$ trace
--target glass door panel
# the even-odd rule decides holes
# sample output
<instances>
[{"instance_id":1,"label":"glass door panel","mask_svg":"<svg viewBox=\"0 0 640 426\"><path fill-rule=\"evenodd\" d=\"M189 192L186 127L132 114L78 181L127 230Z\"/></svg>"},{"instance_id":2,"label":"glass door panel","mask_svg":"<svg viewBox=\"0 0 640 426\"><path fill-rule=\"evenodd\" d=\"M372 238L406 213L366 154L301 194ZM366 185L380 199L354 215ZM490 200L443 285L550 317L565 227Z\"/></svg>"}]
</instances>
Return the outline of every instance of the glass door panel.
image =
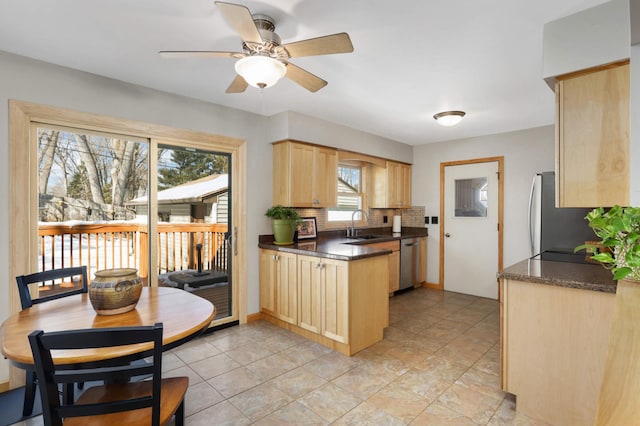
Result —
<instances>
[{"instance_id":1,"label":"glass door panel","mask_svg":"<svg viewBox=\"0 0 640 426\"><path fill-rule=\"evenodd\" d=\"M231 226L231 183L230 174L231 154L219 153L169 145L159 145L157 165L157 226L158 230L157 247L158 259L156 264L159 285L171 286L185 290L211 301L216 308L215 321L232 316L233 296L231 277L231 254L229 248L229 230Z\"/></svg>"},{"instance_id":2,"label":"glass door panel","mask_svg":"<svg viewBox=\"0 0 640 426\"><path fill-rule=\"evenodd\" d=\"M149 142L118 135L90 133L82 130L39 125L35 131L38 142L38 250L38 271L67 267L86 265L88 269L88 280L92 280L97 270L115 268L136 268L144 281L148 282L148 221L139 219L132 201L138 197L146 195L149 175L148 158ZM46 291L45 282L41 287L41 291Z\"/></svg>"}]
</instances>

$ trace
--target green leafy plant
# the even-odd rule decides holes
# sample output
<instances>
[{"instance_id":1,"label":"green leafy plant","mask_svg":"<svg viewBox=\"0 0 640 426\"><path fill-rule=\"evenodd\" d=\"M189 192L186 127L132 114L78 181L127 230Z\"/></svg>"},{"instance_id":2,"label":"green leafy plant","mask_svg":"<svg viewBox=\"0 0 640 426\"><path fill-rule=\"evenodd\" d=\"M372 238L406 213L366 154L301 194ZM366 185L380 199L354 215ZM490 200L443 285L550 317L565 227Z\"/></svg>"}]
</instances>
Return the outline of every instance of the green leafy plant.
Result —
<instances>
[{"instance_id":1,"label":"green leafy plant","mask_svg":"<svg viewBox=\"0 0 640 426\"><path fill-rule=\"evenodd\" d=\"M575 252L584 249L593 254L591 258L599 262L612 271L614 280L618 280L627 278L636 280L640 280L640 207L625 207L615 206L607 211L601 207L589 212L586 217L590 226L601 240L600 246L610 249L610 251L599 251L597 246L589 243L576 247Z\"/></svg>"},{"instance_id":2,"label":"green leafy plant","mask_svg":"<svg viewBox=\"0 0 640 426\"><path fill-rule=\"evenodd\" d=\"M273 206L268 209L265 214L268 217L274 219L282 219L286 220L287 219L292 220L297 222L301 220L301 218L297 212L297 211L290 207L285 207L281 205L276 205L278 206Z\"/></svg>"}]
</instances>

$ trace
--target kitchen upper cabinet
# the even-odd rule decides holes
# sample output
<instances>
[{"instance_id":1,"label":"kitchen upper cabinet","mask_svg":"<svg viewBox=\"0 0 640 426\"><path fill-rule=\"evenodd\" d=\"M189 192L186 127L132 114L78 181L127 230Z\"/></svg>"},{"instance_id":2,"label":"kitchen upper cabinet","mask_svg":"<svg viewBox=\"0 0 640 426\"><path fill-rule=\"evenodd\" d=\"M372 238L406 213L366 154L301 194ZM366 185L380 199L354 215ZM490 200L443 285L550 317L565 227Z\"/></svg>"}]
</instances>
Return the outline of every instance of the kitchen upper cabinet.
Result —
<instances>
[{"instance_id":1,"label":"kitchen upper cabinet","mask_svg":"<svg viewBox=\"0 0 640 426\"><path fill-rule=\"evenodd\" d=\"M338 157L336 149L291 141L281 141L273 144L273 204L295 207L332 207L336 205L337 195L337 173Z\"/></svg>"},{"instance_id":2,"label":"kitchen upper cabinet","mask_svg":"<svg viewBox=\"0 0 640 426\"><path fill-rule=\"evenodd\" d=\"M285 322L293 324L297 323L298 304L297 281L297 270L296 255L289 253L262 249L260 252L260 298L262 311L269 313Z\"/></svg>"},{"instance_id":3,"label":"kitchen upper cabinet","mask_svg":"<svg viewBox=\"0 0 640 426\"><path fill-rule=\"evenodd\" d=\"M625 206L629 204L630 167L629 158L630 147L629 136L629 99L630 89L629 66L628 61L622 65L610 66L590 72L583 72L559 78L556 88L556 190L558 207L589 207L621 205Z\"/></svg>"},{"instance_id":4,"label":"kitchen upper cabinet","mask_svg":"<svg viewBox=\"0 0 640 426\"><path fill-rule=\"evenodd\" d=\"M407 208L411 207L411 165L407 164L390 161L386 161L386 167L371 166L371 188L370 207L375 208Z\"/></svg>"}]
</instances>

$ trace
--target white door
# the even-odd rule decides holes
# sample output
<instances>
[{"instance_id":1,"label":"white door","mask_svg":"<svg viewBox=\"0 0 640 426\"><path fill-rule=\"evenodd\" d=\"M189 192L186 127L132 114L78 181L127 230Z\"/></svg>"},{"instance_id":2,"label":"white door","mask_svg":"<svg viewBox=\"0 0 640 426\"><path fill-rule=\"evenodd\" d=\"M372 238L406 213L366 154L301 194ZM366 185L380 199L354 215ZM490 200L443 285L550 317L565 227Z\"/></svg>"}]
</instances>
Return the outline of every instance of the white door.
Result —
<instances>
[{"instance_id":1,"label":"white door","mask_svg":"<svg viewBox=\"0 0 640 426\"><path fill-rule=\"evenodd\" d=\"M445 183L443 228L444 232L444 290L496 299L498 298L498 287L496 276L498 269L498 233L499 192L498 177L499 165L498 161L446 166L444 174Z\"/></svg>"}]
</instances>

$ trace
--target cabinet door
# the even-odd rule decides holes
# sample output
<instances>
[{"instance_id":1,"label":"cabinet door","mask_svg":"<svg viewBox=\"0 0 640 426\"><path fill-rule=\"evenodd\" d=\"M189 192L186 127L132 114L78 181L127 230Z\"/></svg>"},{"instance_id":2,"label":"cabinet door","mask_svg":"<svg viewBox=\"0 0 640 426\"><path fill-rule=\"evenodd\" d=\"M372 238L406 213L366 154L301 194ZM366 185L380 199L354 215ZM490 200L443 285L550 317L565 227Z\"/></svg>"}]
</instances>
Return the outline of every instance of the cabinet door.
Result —
<instances>
[{"instance_id":1,"label":"cabinet door","mask_svg":"<svg viewBox=\"0 0 640 426\"><path fill-rule=\"evenodd\" d=\"M610 206L617 204L625 206L629 204L629 182L630 178L629 149L629 92L630 88L629 64L560 80L556 86L557 115L556 120L557 179L556 184L557 203L559 207L581 207Z\"/></svg>"},{"instance_id":2,"label":"cabinet door","mask_svg":"<svg viewBox=\"0 0 640 426\"><path fill-rule=\"evenodd\" d=\"M297 263L298 289L298 326L302 328L318 334L321 332L321 316L322 302L320 265L320 258L308 256L299 255Z\"/></svg>"},{"instance_id":3,"label":"cabinet door","mask_svg":"<svg viewBox=\"0 0 640 426\"><path fill-rule=\"evenodd\" d=\"M400 251L393 251L389 256L389 281L388 290L390 294L400 289Z\"/></svg>"},{"instance_id":4,"label":"cabinet door","mask_svg":"<svg viewBox=\"0 0 640 426\"><path fill-rule=\"evenodd\" d=\"M312 188L313 196L313 207L334 207L337 203L337 154L336 150L316 147L314 163L315 170L314 177L314 183Z\"/></svg>"},{"instance_id":5,"label":"cabinet door","mask_svg":"<svg viewBox=\"0 0 640 426\"><path fill-rule=\"evenodd\" d=\"M286 322L293 324L297 324L297 272L296 255L290 253L278 252L276 259L276 317Z\"/></svg>"},{"instance_id":6,"label":"cabinet door","mask_svg":"<svg viewBox=\"0 0 640 426\"><path fill-rule=\"evenodd\" d=\"M349 282L348 263L344 261L338 261L326 259L322 259L320 270L322 278L322 335L342 343L349 343L349 335L348 331L349 323Z\"/></svg>"},{"instance_id":7,"label":"cabinet door","mask_svg":"<svg viewBox=\"0 0 640 426\"><path fill-rule=\"evenodd\" d=\"M314 174L315 148L309 145L290 143L290 164L291 172L289 176L291 192L290 196L291 206L298 207L315 207L313 200Z\"/></svg>"},{"instance_id":8,"label":"cabinet door","mask_svg":"<svg viewBox=\"0 0 640 426\"><path fill-rule=\"evenodd\" d=\"M401 199L398 200L400 206L406 208L411 207L411 165L401 164L400 167L400 177L401 175L400 183L400 187L398 191L401 195Z\"/></svg>"},{"instance_id":9,"label":"cabinet door","mask_svg":"<svg viewBox=\"0 0 640 426\"><path fill-rule=\"evenodd\" d=\"M276 251L261 249L260 253L260 301L261 311L272 314L275 314L276 308L276 283L277 279L276 264Z\"/></svg>"}]
</instances>

